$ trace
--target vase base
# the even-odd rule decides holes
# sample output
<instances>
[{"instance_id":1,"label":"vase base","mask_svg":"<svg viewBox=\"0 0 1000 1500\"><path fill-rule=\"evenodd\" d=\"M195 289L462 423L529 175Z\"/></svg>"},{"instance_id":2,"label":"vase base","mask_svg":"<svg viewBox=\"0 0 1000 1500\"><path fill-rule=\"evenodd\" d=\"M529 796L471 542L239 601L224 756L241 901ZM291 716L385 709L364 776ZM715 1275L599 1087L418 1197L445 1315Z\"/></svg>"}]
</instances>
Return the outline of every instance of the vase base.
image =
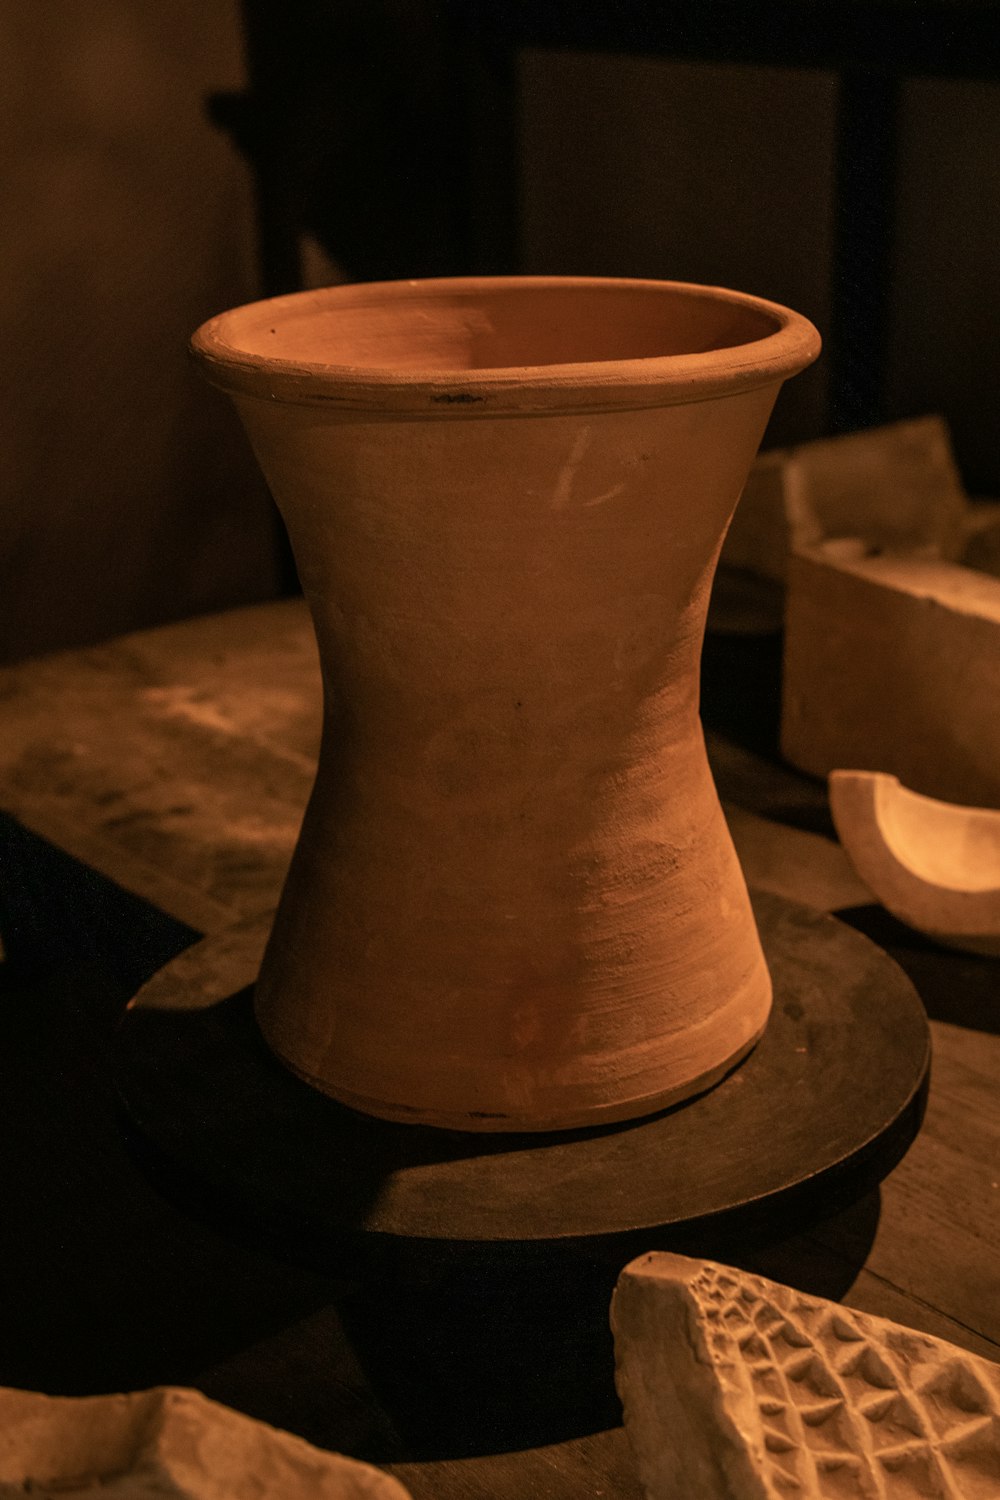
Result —
<instances>
[{"instance_id":1,"label":"vase base","mask_svg":"<svg viewBox=\"0 0 1000 1500\"><path fill-rule=\"evenodd\" d=\"M545 1115L534 1114L530 1118L479 1111L460 1112L426 1110L367 1097L341 1088L334 1089L325 1081L298 1067L275 1047L270 1048L277 1060L296 1077L328 1098L359 1112L389 1122L465 1133L546 1134L625 1123L658 1113L691 1100L716 1086L745 1060L764 1034L766 1020L746 1042L720 1063L677 1086L631 1098Z\"/></svg>"},{"instance_id":2,"label":"vase base","mask_svg":"<svg viewBox=\"0 0 1000 1500\"><path fill-rule=\"evenodd\" d=\"M335 1259L346 1235L469 1244L609 1239L657 1229L657 1244L695 1232L699 1241L788 1233L870 1191L899 1160L920 1127L929 1063L929 1030L919 997L899 967L876 945L831 917L772 895L755 894L754 908L774 985L774 1003L767 1030L739 1068L686 1104L635 1121L549 1135L477 1134L382 1121L346 1108L295 1078L269 1051L256 1024L249 990L199 1010L130 1009L118 1033L114 1064L118 1096L161 1182L190 1205L260 1234L270 1246L323 1265Z\"/></svg>"}]
</instances>

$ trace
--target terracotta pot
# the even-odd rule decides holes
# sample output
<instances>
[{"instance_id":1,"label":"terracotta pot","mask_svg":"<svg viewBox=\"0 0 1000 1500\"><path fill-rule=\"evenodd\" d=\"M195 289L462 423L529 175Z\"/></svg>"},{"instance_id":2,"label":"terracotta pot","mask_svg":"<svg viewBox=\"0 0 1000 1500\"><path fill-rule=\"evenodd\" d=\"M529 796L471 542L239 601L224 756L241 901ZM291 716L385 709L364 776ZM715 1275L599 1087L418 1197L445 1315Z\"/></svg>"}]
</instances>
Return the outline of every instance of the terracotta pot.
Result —
<instances>
[{"instance_id":1,"label":"terracotta pot","mask_svg":"<svg viewBox=\"0 0 1000 1500\"><path fill-rule=\"evenodd\" d=\"M770 986L745 887L708 768L698 714L699 650L715 559L781 382L816 358L819 337L806 319L770 303L725 290L651 281L502 277L348 286L288 296L230 311L203 325L192 344L209 378L232 395L287 524L319 642L327 706L319 769L257 987L257 1019L270 1046L298 1074L337 1099L378 1116L468 1130L548 1130L632 1118L706 1089L752 1048L769 1016Z\"/></svg>"}]
</instances>

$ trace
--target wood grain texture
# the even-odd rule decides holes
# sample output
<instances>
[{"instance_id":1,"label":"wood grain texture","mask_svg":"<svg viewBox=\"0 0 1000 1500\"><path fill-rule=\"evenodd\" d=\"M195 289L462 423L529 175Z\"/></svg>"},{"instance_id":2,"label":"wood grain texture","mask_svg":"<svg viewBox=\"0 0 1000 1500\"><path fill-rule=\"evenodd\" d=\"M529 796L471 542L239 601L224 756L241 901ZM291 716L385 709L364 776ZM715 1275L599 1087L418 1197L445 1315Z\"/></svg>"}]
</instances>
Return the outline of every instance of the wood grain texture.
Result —
<instances>
[{"instance_id":1,"label":"wood grain texture","mask_svg":"<svg viewBox=\"0 0 1000 1500\"><path fill-rule=\"evenodd\" d=\"M585 1500L643 1500L644 1492L634 1466L634 1459L623 1427L532 1450L494 1456L485 1462L480 1459L454 1461L392 1464L386 1467L410 1490L414 1500L437 1500L446 1495L451 1500L524 1500L528 1496L542 1500L573 1496Z\"/></svg>"},{"instance_id":2,"label":"wood grain texture","mask_svg":"<svg viewBox=\"0 0 1000 1500\"><path fill-rule=\"evenodd\" d=\"M201 620L0 672L4 732L0 739L1 802L24 822L152 901L210 934L259 911L280 883L309 783L318 734L318 672L305 607L298 601ZM76 1087L87 1050L98 1051L113 997L91 983L67 1014L61 985L54 979L40 1001L5 1015L6 1056L30 1058L30 1071L6 1095L10 1120L32 1120L9 1155L10 1187L29 1222L17 1229L18 1278L30 1301L6 1309L12 1325L4 1356L7 1382L93 1390L91 1360L73 1338L120 1351L106 1378L138 1385L177 1376L331 1447L335 1433L319 1412L323 1390L340 1415L346 1452L387 1424L369 1398L334 1396L340 1387L318 1373L336 1318L309 1312L324 1296L315 1278L235 1251L143 1187L136 1207L123 1211L137 1180L120 1155L106 1105L80 1104L79 1121L64 1122L59 1112ZM1000 1358L1000 1089L1000 1023L996 1007L998 961L942 950L866 904L839 913L889 951L914 982L930 1014L935 1054L926 1122L917 1141L876 1194L809 1230L734 1257L751 1270L942 1337L989 1358ZM583 1435L457 1459L379 1450L418 1500L540 1495L559 1500L638 1500L640 1489L624 1434L611 1418ZM824 839L823 868L837 854L822 785L710 732L708 749L722 799L765 819L772 870L778 825ZM259 816L271 833L248 849L226 829L225 808L241 819ZM102 1310L86 1311L96 1283L137 1331L132 1344ZM413 1338L420 1378L433 1396L436 1377L428 1343L397 1324L397 1339ZM193 1295L181 1276L185 1266L210 1295L200 1327L183 1321ZM542 1358L536 1338L519 1332L513 1369L532 1370ZM55 1323L44 1347L32 1348L33 1305L51 1307ZM148 1246L160 1247L155 1301L141 1291ZM31 1236L57 1200L64 1204L59 1235ZM58 1189L45 1161L71 1162L78 1146L89 1164L61 1165ZM239 1324L259 1302L266 1327L253 1332ZM59 1059L54 1082L38 1095L46 1057ZM197 981L205 998L219 998L209 967ZM212 1332L210 1304L226 1311L224 1333ZM184 1352L213 1339L229 1353ZM163 714L164 701L190 705L185 713ZM73 1242L78 1260L68 1264L60 1245ZM201 807L199 816L168 811L184 805ZM39 1032L31 1053L24 1036L32 1026ZM258 1351L249 1364L237 1351L244 1346ZM343 1380L358 1381L342 1355ZM149 699L149 688L175 695Z\"/></svg>"},{"instance_id":3,"label":"wood grain texture","mask_svg":"<svg viewBox=\"0 0 1000 1500\"><path fill-rule=\"evenodd\" d=\"M294 600L142 633L79 653L60 654L2 670L5 729L2 744L3 802L23 823L177 917L208 933L275 906L312 781L319 736L320 690L315 644L302 601Z\"/></svg>"}]
</instances>

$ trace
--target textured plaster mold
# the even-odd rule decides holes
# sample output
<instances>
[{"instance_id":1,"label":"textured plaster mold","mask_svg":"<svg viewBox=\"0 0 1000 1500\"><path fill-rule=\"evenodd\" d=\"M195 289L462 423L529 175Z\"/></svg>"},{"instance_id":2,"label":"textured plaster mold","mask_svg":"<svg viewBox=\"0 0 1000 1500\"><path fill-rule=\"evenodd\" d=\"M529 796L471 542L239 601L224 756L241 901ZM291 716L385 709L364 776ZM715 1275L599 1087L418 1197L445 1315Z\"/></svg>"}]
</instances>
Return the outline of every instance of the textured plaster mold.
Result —
<instances>
[{"instance_id":1,"label":"textured plaster mold","mask_svg":"<svg viewBox=\"0 0 1000 1500\"><path fill-rule=\"evenodd\" d=\"M1000 1367L936 1338L728 1267L656 1252L630 1263L620 1278L612 1305L619 1387L629 1434L649 1500L993 1500L1000 1494Z\"/></svg>"}]
</instances>

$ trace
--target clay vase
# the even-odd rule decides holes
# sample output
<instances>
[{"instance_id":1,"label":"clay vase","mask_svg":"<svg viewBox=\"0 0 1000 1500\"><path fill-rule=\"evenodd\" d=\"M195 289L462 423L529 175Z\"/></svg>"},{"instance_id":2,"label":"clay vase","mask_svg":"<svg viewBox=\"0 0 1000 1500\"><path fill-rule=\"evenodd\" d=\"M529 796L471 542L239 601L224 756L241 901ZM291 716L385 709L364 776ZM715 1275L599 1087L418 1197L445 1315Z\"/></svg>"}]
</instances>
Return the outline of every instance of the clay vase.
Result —
<instances>
[{"instance_id":1,"label":"clay vase","mask_svg":"<svg viewBox=\"0 0 1000 1500\"><path fill-rule=\"evenodd\" d=\"M534 277L454 279L343 286L294 294L225 312L199 329L192 346L209 379L232 396L286 522L318 639L326 715L317 775L256 989L257 1020L270 1047L295 1073L343 1103L387 1119L478 1131L546 1131L638 1117L705 1089L737 1064L763 1032L772 995L742 875L708 769L698 713L699 652L716 556L781 383L816 358L819 336L805 319L774 304L726 290L653 281Z\"/></svg>"}]
</instances>

